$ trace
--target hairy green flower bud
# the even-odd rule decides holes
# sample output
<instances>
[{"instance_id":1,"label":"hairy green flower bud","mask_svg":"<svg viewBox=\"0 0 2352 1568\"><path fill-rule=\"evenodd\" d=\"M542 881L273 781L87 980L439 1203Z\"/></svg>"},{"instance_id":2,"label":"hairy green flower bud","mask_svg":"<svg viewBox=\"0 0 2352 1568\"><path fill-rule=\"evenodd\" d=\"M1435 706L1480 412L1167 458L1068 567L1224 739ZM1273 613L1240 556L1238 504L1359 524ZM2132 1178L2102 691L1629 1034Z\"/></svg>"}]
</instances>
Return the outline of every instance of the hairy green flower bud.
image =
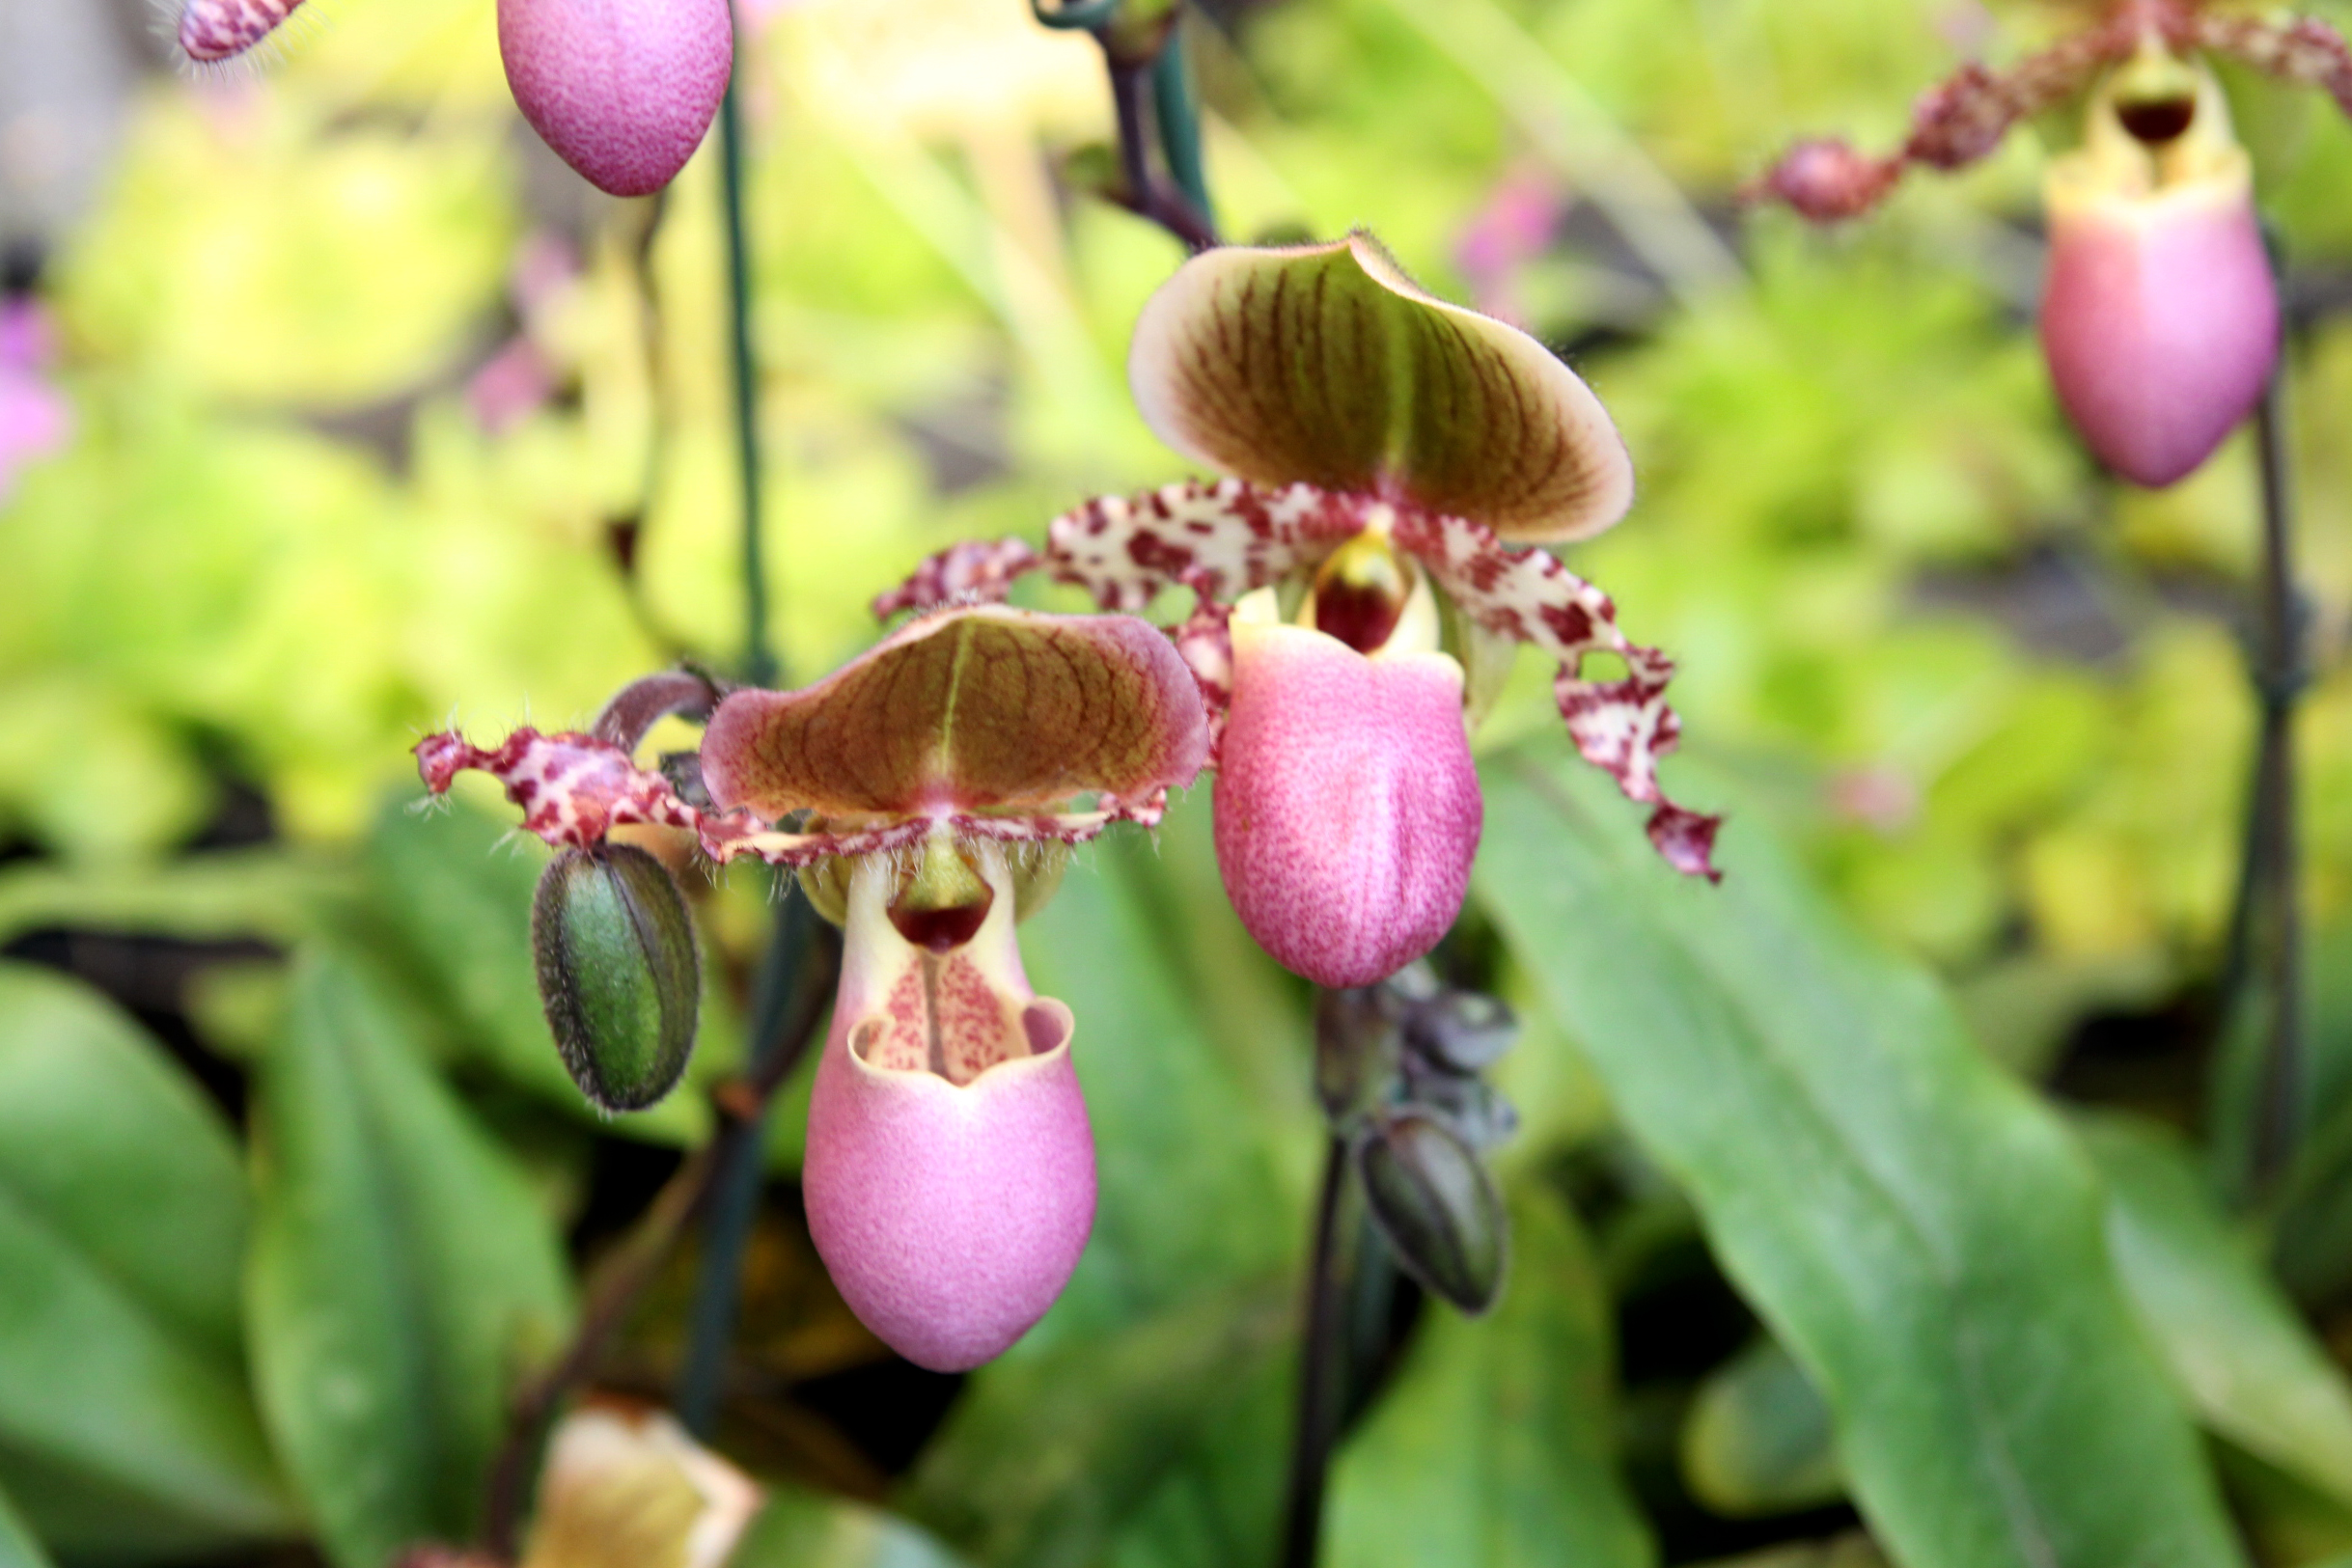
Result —
<instances>
[{"instance_id":1,"label":"hairy green flower bud","mask_svg":"<svg viewBox=\"0 0 2352 1568\"><path fill-rule=\"evenodd\" d=\"M1438 1119L1415 1111L1380 1115L1355 1152L1372 1216L1407 1269L1427 1288L1466 1312L1480 1313L1492 1305L1501 1287L1508 1238L1508 1216L1489 1176L1469 1145Z\"/></svg>"},{"instance_id":2,"label":"hairy green flower bud","mask_svg":"<svg viewBox=\"0 0 2352 1568\"><path fill-rule=\"evenodd\" d=\"M682 894L667 869L652 856L632 846L607 843L589 849L567 849L547 867L535 899L532 926L539 982L548 1022L567 1068L586 1097L605 1113L645 1110L666 1096L681 1076L695 1041L701 977L693 923Z\"/></svg>"}]
</instances>

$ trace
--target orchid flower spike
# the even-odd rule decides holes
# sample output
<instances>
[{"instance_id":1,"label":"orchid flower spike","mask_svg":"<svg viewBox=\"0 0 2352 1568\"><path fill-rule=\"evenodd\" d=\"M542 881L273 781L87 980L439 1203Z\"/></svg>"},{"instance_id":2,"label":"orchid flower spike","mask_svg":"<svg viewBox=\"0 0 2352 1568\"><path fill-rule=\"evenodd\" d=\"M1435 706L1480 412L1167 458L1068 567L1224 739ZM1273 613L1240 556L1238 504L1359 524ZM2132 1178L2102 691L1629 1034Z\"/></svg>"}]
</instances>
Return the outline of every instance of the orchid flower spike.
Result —
<instances>
[{"instance_id":1,"label":"orchid flower spike","mask_svg":"<svg viewBox=\"0 0 2352 1568\"><path fill-rule=\"evenodd\" d=\"M726 90L733 65L733 36L730 0L498 0L500 50L515 100L533 128L574 170L609 195L647 196L668 185L704 141Z\"/></svg>"},{"instance_id":2,"label":"orchid flower spike","mask_svg":"<svg viewBox=\"0 0 2352 1568\"><path fill-rule=\"evenodd\" d=\"M963 1370L996 1356L1035 1324L1068 1281L1091 1228L1095 1195L1092 1136L1069 1052L1075 1022L1065 1004L1033 994L1022 970L1013 926L1049 891L1064 850L1118 821L1157 822L1170 787L1190 783L1207 756L1207 724L1194 676L1162 634L1132 617L1056 617L986 605L919 619L825 680L797 692L736 690L715 705L699 753L701 805L629 755L668 697L615 700L632 718L598 734L517 732L492 750L443 733L419 744L420 772L436 794L468 767L499 778L532 832L559 846L587 851L620 824L653 823L690 830L714 861L746 854L798 869L816 906L845 927L844 960L831 1026L815 1083L803 1181L813 1237L845 1301L868 1326L909 1360L937 1370Z\"/></svg>"},{"instance_id":3,"label":"orchid flower spike","mask_svg":"<svg viewBox=\"0 0 2352 1568\"><path fill-rule=\"evenodd\" d=\"M1091 591L1107 610L1140 611L1171 586L1191 590L1199 606L1176 638L1209 701L1217 737L1216 846L1227 889L1247 928L1280 962L1325 986L1367 985L1431 949L1458 916L1483 820L1467 733L1523 642L1560 662L1554 694L1573 740L1635 800L1651 806L1650 838L1676 869L1708 876L1716 820L1676 807L1660 792L1655 763L1677 741L1678 722L1664 701L1672 661L1624 638L1609 598L1533 544L1587 538L1619 521L1632 501L1632 466L1611 419L1586 384L1531 336L1424 293L1367 234L1325 246L1212 250L1188 261L1145 307L1130 354L1130 384L1147 420L1171 447L1229 477L1091 503L1054 521L1042 555L1018 540L944 551L875 606L882 615L956 598L998 598L1021 573L1041 568ZM1583 665L1594 653L1622 662L1616 678L1588 679Z\"/></svg>"},{"instance_id":4,"label":"orchid flower spike","mask_svg":"<svg viewBox=\"0 0 2352 1568\"><path fill-rule=\"evenodd\" d=\"M1778 200L1815 223L1854 218L1887 198L1912 164L1955 171L1991 153L2013 126L2091 87L2084 146L2055 162L2045 184L2051 242L2041 334L2061 402L2094 453L2127 481L2165 487L2197 469L2258 401L2279 351L2278 293L2253 210L2249 158L2232 138L2227 105L2201 57L2230 58L2285 81L2325 91L2352 115L2352 45L2316 18L2247 14L2202 0L2106 0L2089 25L2001 73L1973 62L1918 99L1910 137L1894 152L1873 158L1836 139L1800 142L1749 189L1751 198Z\"/></svg>"}]
</instances>

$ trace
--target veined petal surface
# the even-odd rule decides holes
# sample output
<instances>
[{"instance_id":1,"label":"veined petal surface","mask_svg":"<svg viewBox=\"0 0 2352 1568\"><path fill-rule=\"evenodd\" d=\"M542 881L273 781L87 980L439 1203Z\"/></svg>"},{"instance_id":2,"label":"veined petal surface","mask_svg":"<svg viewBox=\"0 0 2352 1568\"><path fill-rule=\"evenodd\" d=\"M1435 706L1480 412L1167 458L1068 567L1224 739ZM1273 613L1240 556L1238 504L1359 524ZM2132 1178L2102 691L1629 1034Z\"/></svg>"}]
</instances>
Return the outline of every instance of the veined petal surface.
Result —
<instances>
[{"instance_id":1,"label":"veined petal surface","mask_svg":"<svg viewBox=\"0 0 2352 1568\"><path fill-rule=\"evenodd\" d=\"M1434 298L1414 285L1368 234L1330 244L1280 249L1223 248L1196 256L1152 296L1139 318L1129 359L1131 388L1148 424L1180 454L1268 487L1299 481L1434 512L1477 518L1514 543L1589 537L1619 521L1632 503L1633 470L1619 433L1590 387L1536 340L1504 323Z\"/></svg>"},{"instance_id":2,"label":"veined petal surface","mask_svg":"<svg viewBox=\"0 0 2352 1568\"><path fill-rule=\"evenodd\" d=\"M711 719L702 749L705 783L721 809L745 807L772 820L808 808L829 815L909 817L1050 806L1089 790L1125 802L1191 782L1206 756L1206 721L1194 678L1164 635L1134 618L1052 616L984 605L917 620L823 681L796 692L742 691L728 697Z\"/></svg>"}]
</instances>

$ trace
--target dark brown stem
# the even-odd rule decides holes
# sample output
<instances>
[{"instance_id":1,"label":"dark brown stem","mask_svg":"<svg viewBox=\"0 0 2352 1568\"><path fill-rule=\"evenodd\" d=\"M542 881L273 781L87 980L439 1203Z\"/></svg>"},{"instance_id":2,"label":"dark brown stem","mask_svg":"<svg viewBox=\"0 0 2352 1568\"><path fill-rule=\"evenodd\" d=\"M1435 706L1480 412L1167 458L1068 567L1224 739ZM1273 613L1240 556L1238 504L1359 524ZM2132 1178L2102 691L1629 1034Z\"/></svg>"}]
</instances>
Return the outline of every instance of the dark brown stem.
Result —
<instances>
[{"instance_id":1,"label":"dark brown stem","mask_svg":"<svg viewBox=\"0 0 2352 1568\"><path fill-rule=\"evenodd\" d=\"M1340 1280L1339 1218L1348 1169L1348 1146L1337 1134L1331 1138L1322 1173L1309 1278L1297 1418L1287 1494L1281 1562L1284 1568L1313 1568L1319 1554L1326 1479L1338 1420L1342 1293Z\"/></svg>"},{"instance_id":2,"label":"dark brown stem","mask_svg":"<svg viewBox=\"0 0 2352 1568\"><path fill-rule=\"evenodd\" d=\"M682 1230L707 1191L716 1144L695 1152L667 1182L628 1235L598 1266L575 1338L558 1361L518 1391L511 1405L506 1436L490 1469L484 1512L484 1551L500 1563L515 1561L534 1465L557 1410L568 1393L587 1379L642 1292L670 1254Z\"/></svg>"},{"instance_id":3,"label":"dark brown stem","mask_svg":"<svg viewBox=\"0 0 2352 1568\"><path fill-rule=\"evenodd\" d=\"M2241 885L2241 908L2232 929L2233 956L2241 977L2254 978L2264 1004L2265 1039L2252 1149L2252 1174L2258 1189L2272 1183L2291 1162L2300 1133L2304 1066L2300 877L2293 722L2307 676L2303 662L2300 608L2294 585L2292 496L2283 393L2285 371L2283 362L2260 404L2256 424L2263 491L2263 551L2257 593L2254 676L2260 708L2260 734L2250 809L2246 872Z\"/></svg>"},{"instance_id":4,"label":"dark brown stem","mask_svg":"<svg viewBox=\"0 0 2352 1568\"><path fill-rule=\"evenodd\" d=\"M1112 56L1106 43L1106 58L1117 118L1121 168L1126 205L1130 210L1159 225L1194 252L1215 247L1219 239L1207 222L1181 194L1154 177L1148 152L1152 142L1150 87L1154 63L1127 64Z\"/></svg>"}]
</instances>

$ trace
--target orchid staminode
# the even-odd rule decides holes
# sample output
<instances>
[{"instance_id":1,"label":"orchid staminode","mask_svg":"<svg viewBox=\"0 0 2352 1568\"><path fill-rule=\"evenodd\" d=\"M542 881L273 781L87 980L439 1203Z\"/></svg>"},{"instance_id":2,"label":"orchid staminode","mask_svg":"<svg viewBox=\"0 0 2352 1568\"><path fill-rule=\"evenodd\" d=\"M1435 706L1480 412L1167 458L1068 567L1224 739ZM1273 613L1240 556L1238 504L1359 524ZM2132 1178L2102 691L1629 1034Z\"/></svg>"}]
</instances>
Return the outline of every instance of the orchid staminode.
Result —
<instances>
[{"instance_id":1,"label":"orchid staminode","mask_svg":"<svg viewBox=\"0 0 2352 1568\"><path fill-rule=\"evenodd\" d=\"M1059 851L1119 821L1156 822L1170 787L1190 783L1207 756L1206 720L1193 676L1165 636L1133 617L1059 617L990 606L954 609L915 620L825 680L799 691L736 690L715 704L699 752L699 787L638 766L630 752L669 701L658 679L645 701L615 701L634 718L603 734L516 732L492 749L445 732L418 745L420 772L436 794L467 768L498 778L533 833L562 848L592 849L616 826L644 822L689 830L715 862L747 855L799 869L815 904L845 928L842 977L813 1092L803 1182L812 1235L846 1303L885 1341L923 1366L960 1371L992 1358L1028 1331L1067 1282L1091 1229L1095 1191L1091 1129L1068 1052L1075 1023L1065 1004L1034 995L1022 969L1013 927Z\"/></svg>"},{"instance_id":2,"label":"orchid staminode","mask_svg":"<svg viewBox=\"0 0 2352 1568\"><path fill-rule=\"evenodd\" d=\"M2254 213L2249 158L2233 138L2227 105L2203 59L2231 59L2291 83L2322 89L2352 114L2352 46L2316 18L2246 14L2200 0L2110 0L2088 27L2000 73L1973 62L1919 98L1909 138L1895 152L1872 158L1833 138L1799 143L1757 181L1752 194L1780 201L1815 223L1855 217L1886 199L1912 164L1954 171L1990 154L2012 127L2090 87L2082 148L2054 161L2045 185L2051 245L2040 334L2060 400L2092 451L2120 477L2146 487L2165 487L2197 469L2258 402L2279 353L2278 293Z\"/></svg>"},{"instance_id":3,"label":"orchid staminode","mask_svg":"<svg viewBox=\"0 0 2352 1568\"><path fill-rule=\"evenodd\" d=\"M1042 553L1016 539L943 551L874 607L884 615L955 599L993 599L1032 569L1088 589L1106 610L1140 612L1169 587L1192 591L1198 609L1176 636L1208 701L1217 736L1216 849L1229 894L1254 937L1287 967L1329 987L1373 983L1430 949L1458 915L1483 818L1467 735L1493 674L1525 642L1560 662L1555 699L1579 750L1651 811L1649 837L1676 869L1708 876L1716 821L1668 801L1655 771L1680 729L1664 697L1673 662L1620 633L1610 598L1536 545L1586 538L1617 523L1632 503L1632 465L1607 411L1576 373L1528 334L1426 294L1366 234L1328 245L1211 250L1188 261L1145 306L1130 353L1130 385L1147 420L1169 446L1227 477L1091 502L1052 522ZM1597 653L1622 662L1622 674L1588 679L1584 661Z\"/></svg>"}]
</instances>

